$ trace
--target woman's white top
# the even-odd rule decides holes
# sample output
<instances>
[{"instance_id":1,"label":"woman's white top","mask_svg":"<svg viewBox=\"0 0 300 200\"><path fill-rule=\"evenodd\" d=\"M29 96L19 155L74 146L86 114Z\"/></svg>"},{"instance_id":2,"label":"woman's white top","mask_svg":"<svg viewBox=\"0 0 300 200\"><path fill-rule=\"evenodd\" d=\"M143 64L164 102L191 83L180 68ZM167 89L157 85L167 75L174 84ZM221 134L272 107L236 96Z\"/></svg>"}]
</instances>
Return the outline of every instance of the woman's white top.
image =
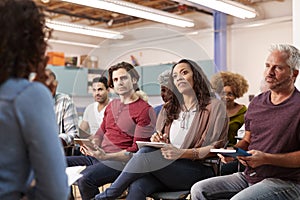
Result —
<instances>
[{"instance_id":1,"label":"woman's white top","mask_svg":"<svg viewBox=\"0 0 300 200\"><path fill-rule=\"evenodd\" d=\"M170 130L169 139L171 144L176 147L179 148L180 148L185 138L190 127L191 126L196 113L196 108L194 108L189 111L183 112L182 110L179 114L179 118L173 121Z\"/></svg>"}]
</instances>

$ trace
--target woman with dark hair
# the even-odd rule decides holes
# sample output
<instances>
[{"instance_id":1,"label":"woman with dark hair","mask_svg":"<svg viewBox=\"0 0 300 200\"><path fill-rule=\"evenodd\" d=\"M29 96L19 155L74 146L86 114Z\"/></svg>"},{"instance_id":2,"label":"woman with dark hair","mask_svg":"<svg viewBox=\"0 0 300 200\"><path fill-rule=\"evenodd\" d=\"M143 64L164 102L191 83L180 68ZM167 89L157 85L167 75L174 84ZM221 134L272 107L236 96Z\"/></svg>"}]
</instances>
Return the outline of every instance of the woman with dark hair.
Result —
<instances>
[{"instance_id":1,"label":"woman with dark hair","mask_svg":"<svg viewBox=\"0 0 300 200\"><path fill-rule=\"evenodd\" d=\"M68 192L67 177L65 173L66 165L61 143L58 137L52 97L49 90L41 83L28 81L29 77L31 73L36 73L36 80L43 81L46 79L45 70L46 59L44 55L47 45L45 39L47 35L44 16L41 10L30 0L0 0L0 25L2 28L0 32L0 128L0 139L2 143L0 146L0 150L3 155L0 160L0 199L21 199L24 195L29 199L48 199L63 200L67 199ZM34 190L30 185L34 179Z\"/></svg>"},{"instance_id":2,"label":"woman with dark hair","mask_svg":"<svg viewBox=\"0 0 300 200\"><path fill-rule=\"evenodd\" d=\"M215 175L212 167L203 164L204 159L210 157L210 148L219 148L223 146L226 141L228 128L228 119L226 115L226 109L223 103L215 98L208 80L200 67L194 62L189 60L183 59L173 66L171 72L171 76L169 81L172 92L171 100L166 103L163 108L158 117L156 128L157 131L151 137L151 142L165 142L166 144L160 149L147 146L142 147L131 159L127 164L123 171L111 186L102 193L95 197L96 200L107 199L116 199L125 189L129 187L127 199L129 200L144 199L151 194L155 192L164 191L189 190L195 182Z\"/></svg>"}]
</instances>

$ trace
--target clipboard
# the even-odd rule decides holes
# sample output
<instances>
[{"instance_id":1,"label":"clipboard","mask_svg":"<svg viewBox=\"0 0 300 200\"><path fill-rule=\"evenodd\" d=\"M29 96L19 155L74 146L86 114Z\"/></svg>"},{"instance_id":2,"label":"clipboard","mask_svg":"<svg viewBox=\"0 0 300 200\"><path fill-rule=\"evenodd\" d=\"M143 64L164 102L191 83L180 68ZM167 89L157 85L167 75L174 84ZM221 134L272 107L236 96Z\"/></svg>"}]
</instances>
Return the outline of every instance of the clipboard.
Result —
<instances>
[{"instance_id":1,"label":"clipboard","mask_svg":"<svg viewBox=\"0 0 300 200\"><path fill-rule=\"evenodd\" d=\"M237 148L233 149L210 149L210 152L215 153L219 153L223 155L224 156L230 157L243 156L250 156L253 154L248 153L244 150L240 148Z\"/></svg>"},{"instance_id":2,"label":"clipboard","mask_svg":"<svg viewBox=\"0 0 300 200\"><path fill-rule=\"evenodd\" d=\"M152 142L140 141L136 141L137 144L139 149L144 146L148 146L157 148L161 148L165 146L166 144L167 143L159 142Z\"/></svg>"}]
</instances>

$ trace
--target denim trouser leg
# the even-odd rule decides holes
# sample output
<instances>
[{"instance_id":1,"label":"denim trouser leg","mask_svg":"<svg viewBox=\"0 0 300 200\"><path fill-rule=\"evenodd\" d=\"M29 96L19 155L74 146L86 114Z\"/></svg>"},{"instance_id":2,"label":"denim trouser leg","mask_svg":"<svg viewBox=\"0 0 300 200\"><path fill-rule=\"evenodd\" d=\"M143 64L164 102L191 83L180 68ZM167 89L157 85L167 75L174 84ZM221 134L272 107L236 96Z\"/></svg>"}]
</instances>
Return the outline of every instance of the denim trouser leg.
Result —
<instances>
[{"instance_id":1,"label":"denim trouser leg","mask_svg":"<svg viewBox=\"0 0 300 200\"><path fill-rule=\"evenodd\" d=\"M115 199L131 184L128 199L145 199L144 197L153 192L158 191L167 190L165 191L173 190L190 189L193 183L204 178L212 177L214 173L211 167L205 166L198 162L185 159L174 160L167 160L162 157L160 150L148 147L145 147L140 149L138 153L133 156L126 166L121 174L111 186L103 193L96 196L96 200L111 199ZM150 174L160 182L159 188L152 188L153 180L148 180L147 177Z\"/></svg>"},{"instance_id":2,"label":"denim trouser leg","mask_svg":"<svg viewBox=\"0 0 300 200\"><path fill-rule=\"evenodd\" d=\"M156 177L159 181L163 183L165 187L165 190L169 191L171 190L175 191L182 190L190 190L193 184L201 180L215 176L215 174L212 167L210 166L206 166L201 163L197 161L193 161L189 159L178 159L167 166L159 170L152 172L151 174Z\"/></svg>"},{"instance_id":3,"label":"denim trouser leg","mask_svg":"<svg viewBox=\"0 0 300 200\"><path fill-rule=\"evenodd\" d=\"M155 192L157 192L162 191L165 186L156 178L151 174L148 174L140 178L135 181L129 186L128 193L126 200L141 200L145 199Z\"/></svg>"},{"instance_id":4,"label":"denim trouser leg","mask_svg":"<svg viewBox=\"0 0 300 200\"><path fill-rule=\"evenodd\" d=\"M193 185L191 189L191 198L194 200L204 200L229 199L239 192L245 188L249 186L242 172L239 173L236 173L231 175L221 176L211 178L200 181Z\"/></svg>"},{"instance_id":5,"label":"denim trouser leg","mask_svg":"<svg viewBox=\"0 0 300 200\"><path fill-rule=\"evenodd\" d=\"M245 199L250 200L298 200L300 199L300 184L296 184L292 182L288 181L284 181L279 179L269 178L267 178L260 182L250 186L239 193L232 198L232 200L241 200Z\"/></svg>"},{"instance_id":6,"label":"denim trouser leg","mask_svg":"<svg viewBox=\"0 0 300 200\"><path fill-rule=\"evenodd\" d=\"M214 172L211 167L205 166L200 163L185 159L180 159L173 162L169 165L159 170L151 172L151 173L136 180L130 185L128 193L127 200L137 200L135 199L143 200L145 199L155 192L170 191L186 190L190 190L191 186L196 182L205 178L214 176Z\"/></svg>"},{"instance_id":7,"label":"denim trouser leg","mask_svg":"<svg viewBox=\"0 0 300 200\"><path fill-rule=\"evenodd\" d=\"M114 181L112 185L103 192L95 197L96 200L104 200L115 199L122 194L125 189L133 182L139 178L146 175L147 173L151 171L151 167L154 163L158 162L153 160L159 156L160 150L154 148L148 147L143 147L135 154L133 156L126 165L126 166L118 178Z\"/></svg>"},{"instance_id":8,"label":"denim trouser leg","mask_svg":"<svg viewBox=\"0 0 300 200\"><path fill-rule=\"evenodd\" d=\"M100 161L95 158L90 156L68 156L66 157L67 165L68 167L75 166L87 166L92 165L99 162Z\"/></svg>"},{"instance_id":9,"label":"denim trouser leg","mask_svg":"<svg viewBox=\"0 0 300 200\"><path fill-rule=\"evenodd\" d=\"M87 165L86 169L82 171L83 176L77 181L81 196L83 200L89 200L95 197L99 192L98 187L99 187L105 184L113 182L118 176L121 172L125 165L123 162L117 161L100 161L95 158L88 156L77 156L77 158L71 157L67 159L68 165L69 166L83 165Z\"/></svg>"}]
</instances>

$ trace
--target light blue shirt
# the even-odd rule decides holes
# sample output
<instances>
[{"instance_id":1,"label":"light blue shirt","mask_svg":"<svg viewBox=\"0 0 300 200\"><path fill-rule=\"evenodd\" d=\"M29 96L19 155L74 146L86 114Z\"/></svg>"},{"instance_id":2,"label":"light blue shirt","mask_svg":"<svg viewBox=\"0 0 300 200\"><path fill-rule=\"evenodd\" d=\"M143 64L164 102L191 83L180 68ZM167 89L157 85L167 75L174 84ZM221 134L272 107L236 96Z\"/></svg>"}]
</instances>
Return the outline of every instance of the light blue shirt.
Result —
<instances>
[{"instance_id":1,"label":"light blue shirt","mask_svg":"<svg viewBox=\"0 0 300 200\"><path fill-rule=\"evenodd\" d=\"M0 200L20 199L22 193L26 193L29 174L33 171L36 182L36 188L34 196L29 199L57 200L66 200L68 193L67 177L65 171L66 165L62 145L57 135L58 129L53 108L53 101L50 92L46 87L39 83L33 82L29 82L25 79L10 79L0 85L0 139L1 143L0 148L1 155L0 162Z\"/></svg>"}]
</instances>

